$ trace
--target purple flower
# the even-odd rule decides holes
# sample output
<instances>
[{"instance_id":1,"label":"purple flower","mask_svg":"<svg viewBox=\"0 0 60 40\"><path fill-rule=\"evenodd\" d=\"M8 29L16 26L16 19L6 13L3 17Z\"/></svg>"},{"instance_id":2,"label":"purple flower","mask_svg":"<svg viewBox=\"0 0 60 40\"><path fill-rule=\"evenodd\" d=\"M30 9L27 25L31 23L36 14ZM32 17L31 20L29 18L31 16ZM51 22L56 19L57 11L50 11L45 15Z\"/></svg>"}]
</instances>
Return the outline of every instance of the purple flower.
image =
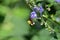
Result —
<instances>
[{"instance_id":1,"label":"purple flower","mask_svg":"<svg viewBox=\"0 0 60 40\"><path fill-rule=\"evenodd\" d=\"M33 9L34 11L38 11L39 9L36 5Z\"/></svg>"},{"instance_id":2,"label":"purple flower","mask_svg":"<svg viewBox=\"0 0 60 40\"><path fill-rule=\"evenodd\" d=\"M54 0L58 3L60 3L60 0Z\"/></svg>"},{"instance_id":3,"label":"purple flower","mask_svg":"<svg viewBox=\"0 0 60 40\"><path fill-rule=\"evenodd\" d=\"M30 17L32 18L36 18L37 16L36 12L34 11L32 12L31 13Z\"/></svg>"},{"instance_id":4,"label":"purple flower","mask_svg":"<svg viewBox=\"0 0 60 40\"><path fill-rule=\"evenodd\" d=\"M42 6L41 5L39 9L40 15L41 17L44 10Z\"/></svg>"},{"instance_id":5,"label":"purple flower","mask_svg":"<svg viewBox=\"0 0 60 40\"><path fill-rule=\"evenodd\" d=\"M42 6L40 6L39 10L41 14L44 10Z\"/></svg>"}]
</instances>

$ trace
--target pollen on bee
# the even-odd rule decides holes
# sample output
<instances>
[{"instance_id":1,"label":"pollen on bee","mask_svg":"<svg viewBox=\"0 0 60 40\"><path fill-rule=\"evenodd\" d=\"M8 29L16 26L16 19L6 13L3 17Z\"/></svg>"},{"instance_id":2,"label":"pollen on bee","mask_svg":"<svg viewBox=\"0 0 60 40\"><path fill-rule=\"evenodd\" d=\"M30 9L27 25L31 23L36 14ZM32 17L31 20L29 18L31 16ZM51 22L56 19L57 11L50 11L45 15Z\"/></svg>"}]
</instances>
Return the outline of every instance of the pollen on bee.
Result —
<instances>
[{"instance_id":1,"label":"pollen on bee","mask_svg":"<svg viewBox=\"0 0 60 40\"><path fill-rule=\"evenodd\" d=\"M31 25L33 26L35 24L34 21Z\"/></svg>"},{"instance_id":2,"label":"pollen on bee","mask_svg":"<svg viewBox=\"0 0 60 40\"><path fill-rule=\"evenodd\" d=\"M30 20L26 21L29 23L27 24L31 24L31 21Z\"/></svg>"},{"instance_id":3,"label":"pollen on bee","mask_svg":"<svg viewBox=\"0 0 60 40\"><path fill-rule=\"evenodd\" d=\"M32 27L35 23L29 20L28 19L28 24L32 25Z\"/></svg>"}]
</instances>

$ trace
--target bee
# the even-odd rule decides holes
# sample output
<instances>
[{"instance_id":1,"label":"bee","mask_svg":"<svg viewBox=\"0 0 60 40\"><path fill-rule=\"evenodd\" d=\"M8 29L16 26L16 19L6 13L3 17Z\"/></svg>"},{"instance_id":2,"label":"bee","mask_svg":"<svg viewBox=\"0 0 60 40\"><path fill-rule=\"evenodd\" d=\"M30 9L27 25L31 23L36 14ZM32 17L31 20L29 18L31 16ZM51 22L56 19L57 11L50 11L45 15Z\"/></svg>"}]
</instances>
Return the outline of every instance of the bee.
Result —
<instances>
[{"instance_id":1,"label":"bee","mask_svg":"<svg viewBox=\"0 0 60 40\"><path fill-rule=\"evenodd\" d=\"M28 24L30 24L32 27L35 23L35 21L34 23L30 17L28 21L27 20Z\"/></svg>"}]
</instances>

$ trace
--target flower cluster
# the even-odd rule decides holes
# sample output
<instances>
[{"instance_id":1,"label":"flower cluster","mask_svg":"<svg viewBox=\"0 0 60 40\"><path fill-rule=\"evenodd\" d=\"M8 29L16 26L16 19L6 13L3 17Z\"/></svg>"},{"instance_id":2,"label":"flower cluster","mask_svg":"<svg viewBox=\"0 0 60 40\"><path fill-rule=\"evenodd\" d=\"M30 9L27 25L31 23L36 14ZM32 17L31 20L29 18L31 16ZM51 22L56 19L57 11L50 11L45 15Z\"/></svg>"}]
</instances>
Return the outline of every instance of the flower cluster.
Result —
<instances>
[{"instance_id":1,"label":"flower cluster","mask_svg":"<svg viewBox=\"0 0 60 40\"><path fill-rule=\"evenodd\" d=\"M33 9L33 13L32 11L30 17L33 18L37 18L37 13L36 13L38 10L41 16L44 10L42 6L38 7L36 5Z\"/></svg>"},{"instance_id":2,"label":"flower cluster","mask_svg":"<svg viewBox=\"0 0 60 40\"><path fill-rule=\"evenodd\" d=\"M60 3L60 0L54 0L58 3Z\"/></svg>"},{"instance_id":3,"label":"flower cluster","mask_svg":"<svg viewBox=\"0 0 60 40\"><path fill-rule=\"evenodd\" d=\"M31 18L36 18L37 16L36 12L34 11L32 12L31 13Z\"/></svg>"},{"instance_id":4,"label":"flower cluster","mask_svg":"<svg viewBox=\"0 0 60 40\"><path fill-rule=\"evenodd\" d=\"M54 28L52 28L56 26L54 26L56 22L57 25L58 21L57 23L55 19L53 21L53 17L56 13L56 11L57 11L54 3L55 3L57 3L55 2L60 3L60 0L55 0L53 4L52 2L52 5L50 2L46 1L38 1L38 4L36 1L36 5L31 6L31 5L29 6L33 8L31 8L32 10L32 11L29 18L32 19L28 21L28 23L36 29L38 30L39 29L40 30L44 28L47 28L51 35L53 35L53 36L56 40L57 38L58 40L57 35ZM40 2L40 6L38 5ZM36 21L35 19L36 17ZM52 17L52 15L53 15L53 16ZM31 24L32 24L33 25L31 25ZM52 24L53 24L53 25L52 26Z\"/></svg>"}]
</instances>

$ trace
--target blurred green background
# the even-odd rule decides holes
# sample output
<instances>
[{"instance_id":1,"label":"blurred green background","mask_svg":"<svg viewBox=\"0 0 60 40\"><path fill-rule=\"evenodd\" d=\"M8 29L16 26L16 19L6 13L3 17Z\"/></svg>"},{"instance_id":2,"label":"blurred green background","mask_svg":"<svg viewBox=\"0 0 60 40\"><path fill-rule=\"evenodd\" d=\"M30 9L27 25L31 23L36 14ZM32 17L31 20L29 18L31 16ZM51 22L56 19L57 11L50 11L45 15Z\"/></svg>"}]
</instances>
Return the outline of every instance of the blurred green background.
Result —
<instances>
[{"instance_id":1,"label":"blurred green background","mask_svg":"<svg viewBox=\"0 0 60 40\"><path fill-rule=\"evenodd\" d=\"M0 25L1 30L0 30L0 40L26 40L24 39L23 35L28 34L29 33L30 26L28 25L27 21L28 18L30 13L30 9L29 8L27 8L27 5L25 4L25 0L1 0L0 2L2 3L0 3L0 14L2 14L5 15L5 20L4 20L4 23L2 25ZM39 36L35 35L31 40L56 40L52 38L49 36L49 32L45 29L42 30L38 33ZM60 34L59 33L57 33L57 36L58 36L59 40L60 40ZM57 17L60 14L60 10L56 12L58 13L58 15L56 14ZM8 39L6 39L7 37L12 36L11 38ZM53 3L54 0L52 1L52 0L50 0L51 3ZM15 6L13 6L14 4ZM58 5L57 7L59 7ZM39 1L39 0L36 0ZM2 2L3 1L3 2ZM11 5L10 5L11 4ZM16 4L16 5L15 5ZM10 5L10 6L9 5ZM58 9L58 8L57 8ZM59 17L60 17L60 16ZM59 21L58 22L59 22Z\"/></svg>"}]
</instances>

